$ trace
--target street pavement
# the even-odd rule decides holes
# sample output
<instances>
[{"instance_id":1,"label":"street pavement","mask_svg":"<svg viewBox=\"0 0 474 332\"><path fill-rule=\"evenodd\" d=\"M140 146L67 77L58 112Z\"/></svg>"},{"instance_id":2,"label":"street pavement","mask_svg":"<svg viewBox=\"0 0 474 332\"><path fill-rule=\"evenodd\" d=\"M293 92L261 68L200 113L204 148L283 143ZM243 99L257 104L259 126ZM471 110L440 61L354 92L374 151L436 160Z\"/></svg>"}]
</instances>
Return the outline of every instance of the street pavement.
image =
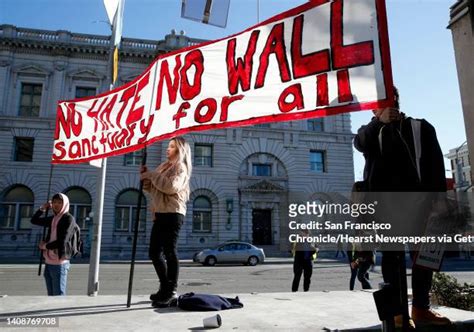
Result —
<instances>
[{"instance_id":1,"label":"street pavement","mask_svg":"<svg viewBox=\"0 0 474 332\"><path fill-rule=\"evenodd\" d=\"M261 293L290 291L293 274L292 260L288 258L268 258L264 264L255 266L229 265L219 265L212 267L207 267L194 263L190 260L182 260L179 281L179 291L183 293L189 292L214 293L248 293L257 292ZM45 295L44 278L37 276L37 264L0 264L0 294L6 294L10 296L25 295L31 296L38 295ZM310 291L331 291L348 290L349 284L350 270L345 258L335 259L319 258L314 267ZM130 266L128 262L117 262L103 261L100 266L99 295L114 295L127 294ZM138 261L135 267L133 290L133 295L146 295L158 289L158 279L150 261ZM87 295L87 283L89 271L89 264L78 264L73 262L68 278L68 295ZM457 278L461 283L474 281L474 261L445 260L444 269L448 274ZM382 280L380 266L376 266L375 271L370 271L370 280L375 289ZM356 290L361 288L360 283L356 280ZM408 278L409 288L412 278Z\"/></svg>"},{"instance_id":2,"label":"street pavement","mask_svg":"<svg viewBox=\"0 0 474 332\"><path fill-rule=\"evenodd\" d=\"M223 293L282 292L290 291L293 274L292 259L269 259L266 264L256 266L230 265L219 265L212 267L203 266L188 260L181 261L179 281L179 292ZM44 278L37 275L38 266L34 264L5 264L0 266L0 294L17 295L45 295ZM347 290L349 286L350 269L346 262L330 260L325 261L321 260L316 263L313 271L311 291L338 290ZM103 262L100 266L99 285L99 295L114 295L127 294L130 265L126 263ZM147 260L136 264L134 273L133 294L140 295L145 295L155 291L158 287L158 280L152 264ZM87 284L89 269L89 264L78 264L72 263L68 278L68 295L87 295ZM370 274L374 287L382 280L379 267L374 272ZM356 287L360 288L358 281Z\"/></svg>"},{"instance_id":3,"label":"street pavement","mask_svg":"<svg viewBox=\"0 0 474 332\"><path fill-rule=\"evenodd\" d=\"M245 308L220 311L223 323L219 330L226 331L355 331L368 331L381 330L371 291L348 291L349 270L345 259L319 259L315 265L310 292L289 293L292 276L292 260L287 258L268 258L265 264L253 267L243 266L226 266L204 267L189 260L182 260L179 293L195 292L221 295L231 297L239 296ZM101 262L99 297L85 296L88 264L73 264L68 285L68 297L46 297L43 277L36 276L37 264L0 264L0 331L97 331L101 330L120 331L186 331L203 330L203 318L212 316L217 312L187 312L177 308L157 309L151 307L148 294L157 287L156 276L149 261L140 261L136 263L132 304L130 308L126 308L126 291L128 283L129 264L122 262ZM449 328L436 329L431 326L425 326L420 331L474 331L474 313L445 307L437 307L437 311L448 317L457 324ZM473 275L474 266L473 261L445 260L444 269L449 275L456 275L461 282L474 280ZM60 325L52 327L33 327L20 325L27 320L11 320L19 317L41 318L40 323L52 323L52 317L58 320ZM374 289L382 279L379 267L370 275ZM361 288L356 281L356 290Z\"/></svg>"}]
</instances>

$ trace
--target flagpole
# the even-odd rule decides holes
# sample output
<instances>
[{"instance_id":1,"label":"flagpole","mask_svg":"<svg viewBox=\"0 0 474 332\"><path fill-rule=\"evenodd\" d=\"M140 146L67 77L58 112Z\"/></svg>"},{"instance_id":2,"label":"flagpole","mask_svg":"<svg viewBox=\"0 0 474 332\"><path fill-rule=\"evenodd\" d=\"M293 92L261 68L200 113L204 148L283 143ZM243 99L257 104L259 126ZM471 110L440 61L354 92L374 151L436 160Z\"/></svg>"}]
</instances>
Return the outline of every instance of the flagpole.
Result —
<instances>
[{"instance_id":1,"label":"flagpole","mask_svg":"<svg viewBox=\"0 0 474 332\"><path fill-rule=\"evenodd\" d=\"M257 0L257 24L260 23L260 2L261 1Z\"/></svg>"},{"instance_id":2,"label":"flagpole","mask_svg":"<svg viewBox=\"0 0 474 332\"><path fill-rule=\"evenodd\" d=\"M88 291L88 296L97 296L99 289L99 271L101 247L101 236L102 232L103 216L105 189L107 161L107 158L103 158L99 178L97 184L96 202L97 202L96 210L94 214L94 231L91 243L91 248L89 268ZM117 78L118 64L118 50L120 45L122 22L123 17L124 1L126 0L117 0L116 4L115 13L111 20L112 31L109 55L110 72L111 78L110 90L113 89ZM109 15L110 1L104 1Z\"/></svg>"},{"instance_id":3,"label":"flagpole","mask_svg":"<svg viewBox=\"0 0 474 332\"><path fill-rule=\"evenodd\" d=\"M143 191L143 180L140 180L139 195L137 205L137 210L135 223L134 228L134 236L133 241L131 262L129 278L129 283L127 297L127 308L131 307L131 299L133 287L134 269L135 263L137 242L138 236L138 232L140 221L140 213L142 201ZM144 166L146 165L147 157L147 149L146 144L142 152L142 158L141 165ZM156 67L153 79L153 87L152 91L155 91L156 78L158 70ZM153 110L152 103L150 103L149 116L150 117ZM145 145L147 140L150 129L149 125L146 134Z\"/></svg>"},{"instance_id":4,"label":"flagpole","mask_svg":"<svg viewBox=\"0 0 474 332\"><path fill-rule=\"evenodd\" d=\"M135 220L134 233L131 262L129 278L128 292L127 297L127 308L131 307L131 301L133 285L134 271L138 234L139 229L141 212L143 191L143 181L141 179L139 189L139 195L137 205L137 210ZM147 147L145 146L142 151L142 158L141 165L144 166L146 165L147 155Z\"/></svg>"},{"instance_id":5,"label":"flagpole","mask_svg":"<svg viewBox=\"0 0 474 332\"><path fill-rule=\"evenodd\" d=\"M97 190L96 199L97 205L93 220L93 235L91 241L91 249L89 267L88 292L88 296L97 296L99 289L99 270L101 246L101 240L103 217L104 196L105 190L106 169L107 163L107 159L103 157L100 172L99 180L97 184Z\"/></svg>"}]
</instances>

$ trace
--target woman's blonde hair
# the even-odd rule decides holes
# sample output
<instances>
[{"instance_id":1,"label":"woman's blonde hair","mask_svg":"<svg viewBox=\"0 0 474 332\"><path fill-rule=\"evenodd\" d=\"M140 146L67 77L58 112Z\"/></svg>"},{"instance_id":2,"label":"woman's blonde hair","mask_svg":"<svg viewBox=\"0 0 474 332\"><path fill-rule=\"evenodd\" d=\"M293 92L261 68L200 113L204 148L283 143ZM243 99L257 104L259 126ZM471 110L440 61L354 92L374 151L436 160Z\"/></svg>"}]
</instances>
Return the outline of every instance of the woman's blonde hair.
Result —
<instances>
[{"instance_id":1,"label":"woman's blonde hair","mask_svg":"<svg viewBox=\"0 0 474 332\"><path fill-rule=\"evenodd\" d=\"M192 171L192 167L191 150L189 145L183 137L174 137L169 141L174 141L177 149L177 158L172 161L168 161L162 164L159 168L159 172L170 172L170 175L176 174L182 170L184 170L187 184L185 193L188 200L190 192L189 183Z\"/></svg>"}]
</instances>

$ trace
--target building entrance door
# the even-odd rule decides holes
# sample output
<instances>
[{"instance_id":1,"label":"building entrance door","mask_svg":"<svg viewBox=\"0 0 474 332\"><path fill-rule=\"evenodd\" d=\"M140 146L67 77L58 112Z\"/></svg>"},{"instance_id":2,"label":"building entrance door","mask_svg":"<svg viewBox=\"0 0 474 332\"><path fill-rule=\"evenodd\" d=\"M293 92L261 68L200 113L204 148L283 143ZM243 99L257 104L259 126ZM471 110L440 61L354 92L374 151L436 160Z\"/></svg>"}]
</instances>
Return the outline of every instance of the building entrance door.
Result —
<instances>
[{"instance_id":1,"label":"building entrance door","mask_svg":"<svg viewBox=\"0 0 474 332\"><path fill-rule=\"evenodd\" d=\"M272 234L271 209L252 209L252 227L253 233L252 240L254 245L272 245Z\"/></svg>"}]
</instances>

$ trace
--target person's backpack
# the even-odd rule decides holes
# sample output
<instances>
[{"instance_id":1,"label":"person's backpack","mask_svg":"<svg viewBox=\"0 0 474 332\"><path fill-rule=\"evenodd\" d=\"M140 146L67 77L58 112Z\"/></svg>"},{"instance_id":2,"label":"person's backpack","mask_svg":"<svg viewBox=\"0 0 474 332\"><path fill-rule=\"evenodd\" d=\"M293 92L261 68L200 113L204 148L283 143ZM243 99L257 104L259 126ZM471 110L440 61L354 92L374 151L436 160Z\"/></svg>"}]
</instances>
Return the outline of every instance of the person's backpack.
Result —
<instances>
[{"instance_id":1,"label":"person's backpack","mask_svg":"<svg viewBox=\"0 0 474 332\"><path fill-rule=\"evenodd\" d=\"M79 226L74 220L69 227L66 237L65 246L64 256L68 259L73 258L79 254L79 253L83 254L83 243L81 239L81 231Z\"/></svg>"},{"instance_id":2,"label":"person's backpack","mask_svg":"<svg viewBox=\"0 0 474 332\"><path fill-rule=\"evenodd\" d=\"M179 296L178 301L178 307L184 310L193 311L216 311L229 309L242 308L243 306L238 297L234 298L226 298L218 295L206 294L196 294L191 292Z\"/></svg>"}]
</instances>

